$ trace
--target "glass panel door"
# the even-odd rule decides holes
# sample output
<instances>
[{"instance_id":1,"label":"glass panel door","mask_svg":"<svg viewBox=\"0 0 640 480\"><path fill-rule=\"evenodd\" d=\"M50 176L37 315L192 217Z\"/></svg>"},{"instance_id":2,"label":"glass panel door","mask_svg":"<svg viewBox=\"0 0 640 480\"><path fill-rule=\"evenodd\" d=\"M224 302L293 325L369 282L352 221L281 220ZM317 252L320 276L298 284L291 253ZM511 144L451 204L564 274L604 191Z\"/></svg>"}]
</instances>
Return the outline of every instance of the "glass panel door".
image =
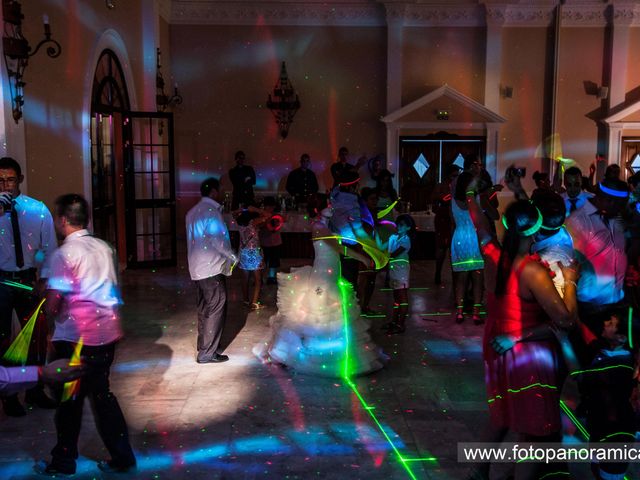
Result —
<instances>
[{"instance_id":1,"label":"glass panel door","mask_svg":"<svg viewBox=\"0 0 640 480\"><path fill-rule=\"evenodd\" d=\"M173 119L171 113L128 112L125 121L125 167L126 199L128 267L168 266L176 264L176 240L175 227L176 219L175 196L175 170L173 154Z\"/></svg>"},{"instance_id":2,"label":"glass panel door","mask_svg":"<svg viewBox=\"0 0 640 480\"><path fill-rule=\"evenodd\" d=\"M460 156L473 153L478 154L484 162L485 142L485 137L461 137L452 134L440 133L441 134L418 137L400 137L399 194L403 201L410 202L412 211L429 211L432 192L436 184L441 182L448 168Z\"/></svg>"},{"instance_id":3,"label":"glass panel door","mask_svg":"<svg viewBox=\"0 0 640 480\"><path fill-rule=\"evenodd\" d=\"M116 164L116 147L115 143L116 133L116 122L113 114L94 113L91 119L90 133L91 137L92 181L92 203L93 209L92 213L93 229L95 235L117 247L117 230L115 186Z\"/></svg>"}]
</instances>

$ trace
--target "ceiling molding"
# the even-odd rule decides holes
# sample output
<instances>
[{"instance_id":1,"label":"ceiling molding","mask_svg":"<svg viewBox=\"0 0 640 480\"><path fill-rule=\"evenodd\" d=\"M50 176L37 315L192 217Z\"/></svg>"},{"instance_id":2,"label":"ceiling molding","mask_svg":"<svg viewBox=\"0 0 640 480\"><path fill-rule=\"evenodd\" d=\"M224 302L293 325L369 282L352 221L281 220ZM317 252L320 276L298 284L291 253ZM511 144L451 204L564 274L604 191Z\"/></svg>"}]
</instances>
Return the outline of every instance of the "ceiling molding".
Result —
<instances>
[{"instance_id":1,"label":"ceiling molding","mask_svg":"<svg viewBox=\"0 0 640 480\"><path fill-rule=\"evenodd\" d=\"M156 2L159 14L162 19L169 23L171 20L171 14L172 4L171 0L156 0Z\"/></svg>"},{"instance_id":2,"label":"ceiling molding","mask_svg":"<svg viewBox=\"0 0 640 480\"><path fill-rule=\"evenodd\" d=\"M229 0L222 1L204 0L158 0L162 17L174 24L227 25L329 26L352 26L379 27L393 24L411 27L436 27L440 26L461 27L493 26L514 27L548 27L553 23L555 10L558 4L558 0L542 0L522 2L515 0L483 0L433 1L423 0L419 3L409 0ZM616 25L640 26L640 2L605 0L566 0L561 9L562 27L603 27L612 21Z\"/></svg>"},{"instance_id":3,"label":"ceiling molding","mask_svg":"<svg viewBox=\"0 0 640 480\"><path fill-rule=\"evenodd\" d=\"M329 25L344 26L386 26L383 6L379 4L352 2L284 2L265 1L221 2L191 1L174 0L172 5L171 18L171 24L240 25L276 25L299 26L325 26Z\"/></svg>"}]
</instances>

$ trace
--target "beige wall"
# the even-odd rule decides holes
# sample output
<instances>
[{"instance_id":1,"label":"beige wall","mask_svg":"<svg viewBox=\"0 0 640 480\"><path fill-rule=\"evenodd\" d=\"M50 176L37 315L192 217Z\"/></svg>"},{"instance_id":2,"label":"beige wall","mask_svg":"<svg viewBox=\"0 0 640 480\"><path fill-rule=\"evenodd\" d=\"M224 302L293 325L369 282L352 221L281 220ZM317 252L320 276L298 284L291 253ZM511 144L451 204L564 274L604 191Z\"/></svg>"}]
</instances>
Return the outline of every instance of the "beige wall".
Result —
<instances>
[{"instance_id":1,"label":"beige wall","mask_svg":"<svg viewBox=\"0 0 640 480\"><path fill-rule=\"evenodd\" d=\"M527 177L524 182L525 188L534 188L530 175L541 166L541 160L535 156L543 137L544 125L543 113L544 109L546 50L548 46L547 28L504 28L503 39L501 85L513 87L512 98L500 98L500 114L508 121L500 128L499 145L498 171L503 172L511 164L527 167Z\"/></svg>"},{"instance_id":2,"label":"beige wall","mask_svg":"<svg viewBox=\"0 0 640 480\"><path fill-rule=\"evenodd\" d=\"M486 34L484 28L428 28L408 27L403 30L403 66L402 103L405 105L421 97L435 88L447 84L469 97L481 103L484 101L485 54Z\"/></svg>"},{"instance_id":3,"label":"beige wall","mask_svg":"<svg viewBox=\"0 0 640 480\"><path fill-rule=\"evenodd\" d=\"M557 133L561 136L564 156L576 160L583 172L587 172L590 164L595 160L595 156L598 151L598 125L595 119L606 115L605 110L600 110L603 102L595 96L586 94L583 82L592 82L598 85L603 85L603 60L605 36L605 28L563 28L561 36L561 46L559 56L558 94L556 110L557 114Z\"/></svg>"},{"instance_id":4,"label":"beige wall","mask_svg":"<svg viewBox=\"0 0 640 480\"><path fill-rule=\"evenodd\" d=\"M128 85L130 98L143 98L143 37L145 29L141 27L142 13L142 3L138 1L129 1L126 8L106 9L104 2L90 2L71 0L54 4L40 0L34 0L22 3L25 17L23 33L33 47L43 37L42 14L48 14L53 36L62 46L63 51L58 59L50 59L42 50L29 61L25 76L27 85L25 89L24 124L26 139L28 189L30 194L43 200L50 205L57 195L71 191L83 193L85 186L83 178L89 160L84 149L89 133L85 129L89 111L83 111L90 95L91 80L95 69L94 60L96 44L103 33L108 28L115 30L123 40L129 57L129 64L124 67L133 73L133 84Z\"/></svg>"},{"instance_id":5,"label":"beige wall","mask_svg":"<svg viewBox=\"0 0 640 480\"><path fill-rule=\"evenodd\" d=\"M627 63L627 80L626 84L627 98L627 102L640 101L640 28L631 28L630 31L628 60Z\"/></svg>"},{"instance_id":6,"label":"beige wall","mask_svg":"<svg viewBox=\"0 0 640 480\"><path fill-rule=\"evenodd\" d=\"M341 145L348 146L354 158L363 153L371 155L385 151L384 128L379 118L385 111L386 31L380 28L276 27L255 26L219 27L173 25L171 29L172 70L184 98L183 105L175 109L176 154L178 170L178 193L183 211L197 200L199 183L208 175L221 176L224 190L230 190L227 172L234 164L235 150L242 149L258 175L257 191L284 190L282 183L290 170L297 167L301 153L309 153L312 159L312 168L325 186L330 185L329 169ZM300 97L301 105L285 141L280 139L273 117L265 103L279 76L280 63L286 61L289 76Z\"/></svg>"}]
</instances>

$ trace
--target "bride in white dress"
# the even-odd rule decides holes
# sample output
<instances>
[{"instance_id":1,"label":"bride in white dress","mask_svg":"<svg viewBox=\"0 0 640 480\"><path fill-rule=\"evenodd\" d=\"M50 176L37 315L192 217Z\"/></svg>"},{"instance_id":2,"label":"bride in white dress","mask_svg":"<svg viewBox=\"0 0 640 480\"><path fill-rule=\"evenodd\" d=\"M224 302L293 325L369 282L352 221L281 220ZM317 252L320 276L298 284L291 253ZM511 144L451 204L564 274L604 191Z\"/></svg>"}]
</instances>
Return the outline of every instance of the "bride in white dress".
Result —
<instances>
[{"instance_id":1,"label":"bride in white dress","mask_svg":"<svg viewBox=\"0 0 640 480\"><path fill-rule=\"evenodd\" d=\"M285 365L299 372L324 376L336 377L365 374L380 369L388 358L370 338L368 322L360 316L358 301L350 284L340 278L340 246L327 225L332 213L331 207L326 207L321 210L312 226L312 236L315 254L314 265L297 268L292 268L290 273L278 273L277 313L270 318L271 337L268 341L257 344L253 349L254 354L266 362L271 361ZM350 250L349 255L369 266L370 258Z\"/></svg>"}]
</instances>

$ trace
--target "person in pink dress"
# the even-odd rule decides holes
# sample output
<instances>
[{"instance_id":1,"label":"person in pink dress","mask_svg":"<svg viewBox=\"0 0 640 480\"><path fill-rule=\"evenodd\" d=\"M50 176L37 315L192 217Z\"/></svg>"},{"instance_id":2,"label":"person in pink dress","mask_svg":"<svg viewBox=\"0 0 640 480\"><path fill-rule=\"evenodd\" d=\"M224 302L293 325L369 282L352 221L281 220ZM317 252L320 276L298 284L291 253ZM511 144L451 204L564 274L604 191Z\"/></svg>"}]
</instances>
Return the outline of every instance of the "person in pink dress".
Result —
<instances>
[{"instance_id":1,"label":"person in pink dress","mask_svg":"<svg viewBox=\"0 0 640 480\"><path fill-rule=\"evenodd\" d=\"M490 427L484 442L500 442L509 430L519 435L520 441L535 442L561 441L560 392L563 380L563 350L559 341L564 336L559 333L570 329L575 325L577 311L576 288L578 273L574 265L560 266L564 277L564 299L556 290L547 266L543 265L538 256L529 254L542 223L542 215L533 204L525 200L516 201L507 208L503 218L506 230L501 246L492 233L473 192L474 185L470 185L467 201L471 215L478 232L485 261L485 279L488 295L487 309L488 316L484 331L483 352L490 422ZM535 463L519 463L516 467L515 479L537 478L546 472L545 466ZM488 479L489 463L476 466L470 479Z\"/></svg>"}]
</instances>

